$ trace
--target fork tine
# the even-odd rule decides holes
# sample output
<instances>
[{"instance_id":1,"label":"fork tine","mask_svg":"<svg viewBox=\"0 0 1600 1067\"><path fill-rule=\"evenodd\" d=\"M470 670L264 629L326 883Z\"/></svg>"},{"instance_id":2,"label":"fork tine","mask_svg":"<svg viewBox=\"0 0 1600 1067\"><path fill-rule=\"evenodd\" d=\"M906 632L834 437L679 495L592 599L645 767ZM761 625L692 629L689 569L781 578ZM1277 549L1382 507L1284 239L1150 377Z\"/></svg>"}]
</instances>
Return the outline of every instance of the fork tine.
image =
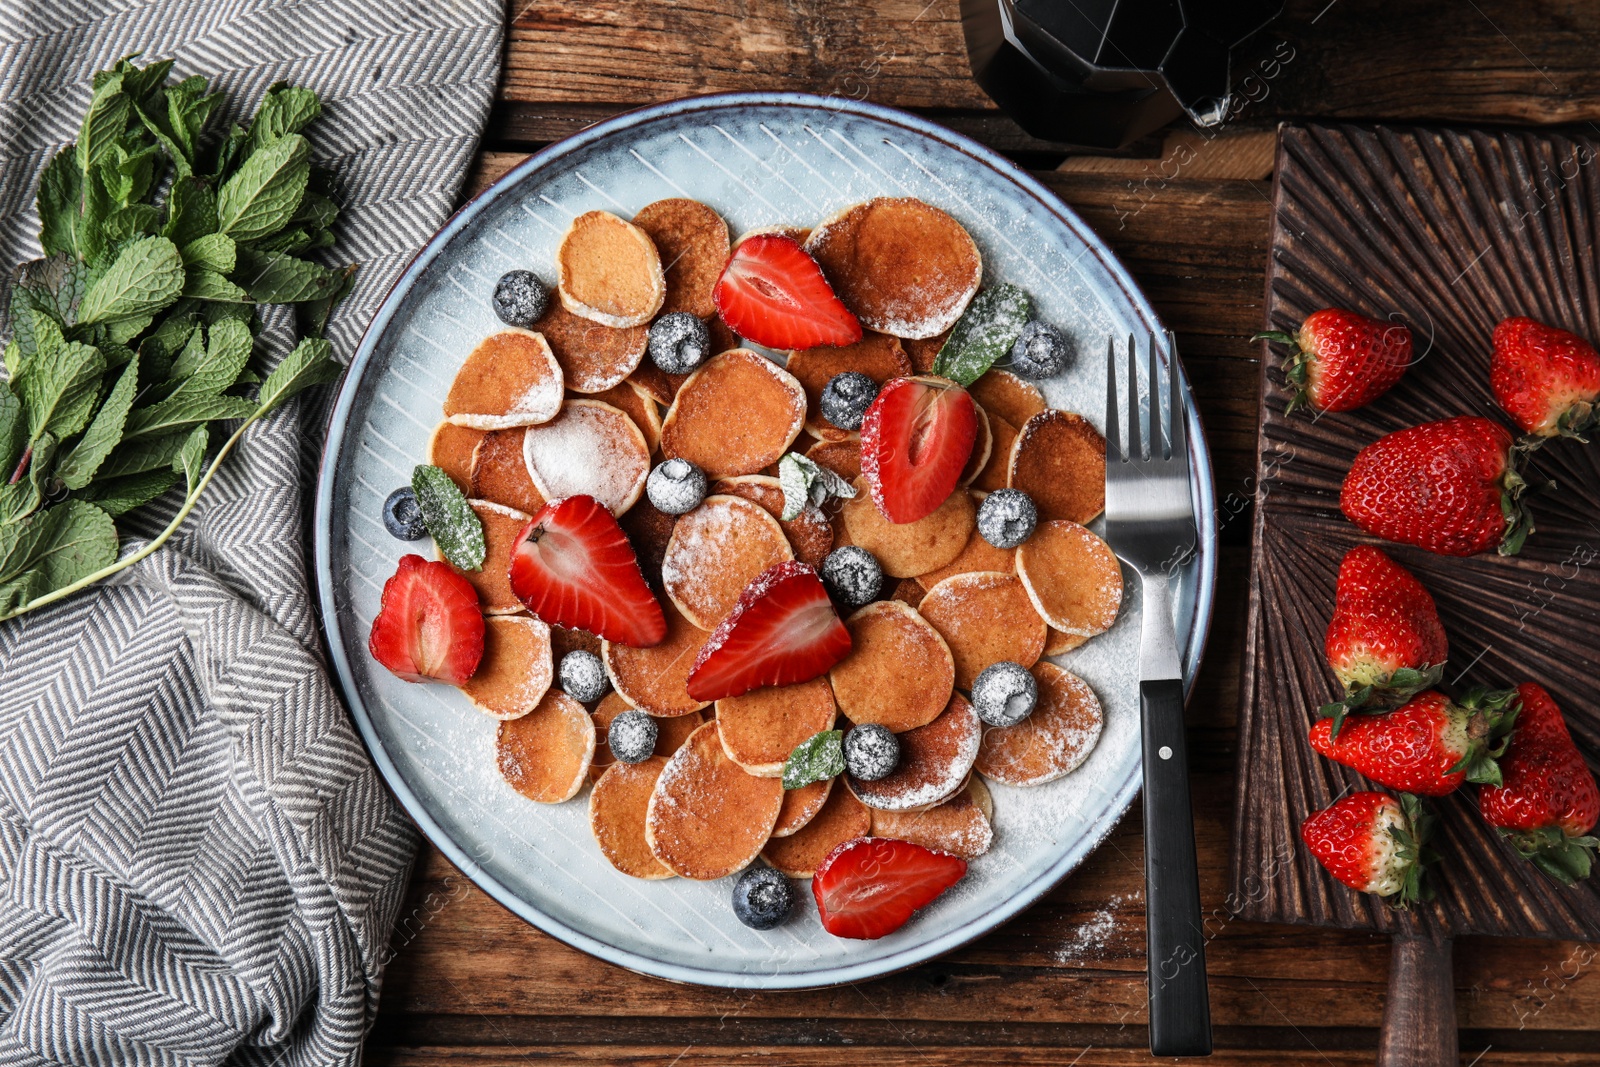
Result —
<instances>
[{"instance_id":1,"label":"fork tine","mask_svg":"<svg viewBox=\"0 0 1600 1067\"><path fill-rule=\"evenodd\" d=\"M1131 462L1148 458L1148 450L1145 445L1145 438L1141 430L1138 391L1137 354L1134 336L1130 333L1128 339L1128 348L1126 361L1127 371L1127 382L1128 446L1125 454Z\"/></svg>"},{"instance_id":2,"label":"fork tine","mask_svg":"<svg viewBox=\"0 0 1600 1067\"><path fill-rule=\"evenodd\" d=\"M1187 479L1188 473L1188 458L1186 411L1182 398L1179 378L1175 337L1169 329L1167 333L1168 372L1169 376L1169 408L1171 453L1174 460L1181 465Z\"/></svg>"},{"instance_id":3,"label":"fork tine","mask_svg":"<svg viewBox=\"0 0 1600 1067\"><path fill-rule=\"evenodd\" d=\"M1107 442L1107 460L1120 462L1125 458L1118 418L1118 391L1115 340L1114 336L1108 336L1108 347L1106 385L1107 393L1105 423L1105 434Z\"/></svg>"},{"instance_id":4,"label":"fork tine","mask_svg":"<svg viewBox=\"0 0 1600 1067\"><path fill-rule=\"evenodd\" d=\"M1161 418L1160 385L1159 364L1154 331L1150 330L1148 336L1147 360L1148 366L1148 425L1149 455L1152 460L1166 458L1165 448L1170 436Z\"/></svg>"}]
</instances>

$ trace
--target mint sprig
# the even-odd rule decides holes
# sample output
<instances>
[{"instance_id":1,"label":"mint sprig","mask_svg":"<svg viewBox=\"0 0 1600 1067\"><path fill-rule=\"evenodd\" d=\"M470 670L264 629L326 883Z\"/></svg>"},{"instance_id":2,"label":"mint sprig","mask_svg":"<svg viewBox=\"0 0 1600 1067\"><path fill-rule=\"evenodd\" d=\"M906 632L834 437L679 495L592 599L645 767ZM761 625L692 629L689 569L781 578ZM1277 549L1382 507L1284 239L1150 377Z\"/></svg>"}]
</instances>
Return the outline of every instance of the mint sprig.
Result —
<instances>
[{"instance_id":1,"label":"mint sprig","mask_svg":"<svg viewBox=\"0 0 1600 1067\"><path fill-rule=\"evenodd\" d=\"M782 785L785 790L796 789L827 778L832 778L844 772L845 766L842 746L843 732L839 730L830 730L817 733L794 749L785 762L782 773Z\"/></svg>"},{"instance_id":2,"label":"mint sprig","mask_svg":"<svg viewBox=\"0 0 1600 1067\"><path fill-rule=\"evenodd\" d=\"M482 523L457 485L444 470L436 466L424 464L414 467L412 486L425 526L447 560L462 570L476 571L482 568L486 555L486 543Z\"/></svg>"}]
</instances>

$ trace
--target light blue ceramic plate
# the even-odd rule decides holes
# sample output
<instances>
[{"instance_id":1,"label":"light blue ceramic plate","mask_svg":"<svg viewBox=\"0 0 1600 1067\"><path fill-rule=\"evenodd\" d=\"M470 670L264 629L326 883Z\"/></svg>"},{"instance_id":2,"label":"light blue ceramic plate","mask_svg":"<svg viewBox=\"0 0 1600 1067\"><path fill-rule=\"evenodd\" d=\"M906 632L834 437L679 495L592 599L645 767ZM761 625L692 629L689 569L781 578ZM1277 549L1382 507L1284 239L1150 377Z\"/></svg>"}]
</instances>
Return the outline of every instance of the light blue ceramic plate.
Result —
<instances>
[{"instance_id":1,"label":"light blue ceramic plate","mask_svg":"<svg viewBox=\"0 0 1600 1067\"><path fill-rule=\"evenodd\" d=\"M667 979L743 988L801 988L866 979L930 959L990 930L1038 898L1081 862L1123 815L1141 782L1135 664L1140 620L1130 604L1113 630L1058 660L1093 685L1105 708L1106 728L1094 753L1078 771L1033 790L994 787L996 843L960 884L893 935L872 943L835 939L822 930L804 885L797 914L778 930L757 933L738 924L729 907L730 882L635 881L613 871L588 832L586 792L563 806L542 806L523 799L499 778L493 757L494 724L449 687L403 683L372 662L364 648L383 582L411 546L389 538L380 522L380 504L423 457L449 381L475 343L498 327L488 299L498 275L520 266L553 280L555 248L571 217L601 208L626 217L660 197L691 196L721 211L734 233L776 223L811 225L856 202L880 195L917 196L957 216L981 246L987 277L1019 283L1076 344L1082 358L1058 380L1043 384L1049 403L1102 420L1105 338L1160 329L1155 314L1121 265L1081 220L1036 181L991 151L924 120L883 107L797 94L734 94L681 101L619 116L537 153L451 219L397 282L364 337L336 403L318 488L316 558L320 596L336 670L361 733L397 797L433 842L488 893L536 926L605 960ZM1209 455L1191 408L1195 507L1201 519L1201 553L1184 575L1176 623L1191 680L1206 636L1214 584L1215 530Z\"/></svg>"}]
</instances>

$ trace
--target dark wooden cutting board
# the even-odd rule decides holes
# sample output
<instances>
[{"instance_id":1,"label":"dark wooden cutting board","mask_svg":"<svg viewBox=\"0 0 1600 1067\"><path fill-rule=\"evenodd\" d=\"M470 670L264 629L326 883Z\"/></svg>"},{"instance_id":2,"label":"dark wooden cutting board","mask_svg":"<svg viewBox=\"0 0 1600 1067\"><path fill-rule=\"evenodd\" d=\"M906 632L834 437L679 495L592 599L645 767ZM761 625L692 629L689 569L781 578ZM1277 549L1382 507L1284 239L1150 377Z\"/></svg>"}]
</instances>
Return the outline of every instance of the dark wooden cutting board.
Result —
<instances>
[{"instance_id":1,"label":"dark wooden cutting board","mask_svg":"<svg viewBox=\"0 0 1600 1067\"><path fill-rule=\"evenodd\" d=\"M1600 761L1600 447L1561 440L1537 453L1528 476L1558 485L1532 502L1538 530L1518 557L1447 558L1370 539L1342 517L1337 504L1342 479L1357 451L1383 433L1461 413L1501 418L1487 382L1492 328L1504 317L1521 314L1600 339L1600 139L1547 133L1337 125L1281 128L1265 316L1272 329L1292 331L1310 311L1333 305L1406 322L1413 329L1417 361L1397 388L1364 410L1315 418L1282 414L1287 396L1276 350L1264 364L1249 621L1240 724L1238 798L1231 869L1234 910L1247 919L1369 929L1438 943L1465 934L1600 940L1600 879L1564 888L1526 863L1480 819L1472 786L1431 805L1439 817L1434 901L1403 913L1340 885L1299 845L1302 820L1366 780L1314 753L1306 737L1316 709L1340 691L1321 651L1340 559L1355 543L1379 543L1421 579L1437 602L1450 642L1446 689L1538 681L1556 697L1592 767Z\"/></svg>"}]
</instances>

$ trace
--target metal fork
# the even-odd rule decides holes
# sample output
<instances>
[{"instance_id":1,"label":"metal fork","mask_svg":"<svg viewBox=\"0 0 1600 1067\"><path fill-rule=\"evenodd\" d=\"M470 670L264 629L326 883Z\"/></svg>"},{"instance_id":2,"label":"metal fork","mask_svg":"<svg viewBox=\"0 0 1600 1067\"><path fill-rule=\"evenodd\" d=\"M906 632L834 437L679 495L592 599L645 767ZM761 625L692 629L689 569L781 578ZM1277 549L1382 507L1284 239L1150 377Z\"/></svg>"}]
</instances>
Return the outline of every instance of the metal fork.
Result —
<instances>
[{"instance_id":1,"label":"metal fork","mask_svg":"<svg viewBox=\"0 0 1600 1067\"><path fill-rule=\"evenodd\" d=\"M1142 436L1135 341L1130 333L1126 361L1126 445L1119 418L1116 339L1108 341L1106 420L1106 539L1118 557L1140 574L1143 625L1140 658L1140 689L1143 742L1144 813L1150 1051L1155 1056L1208 1056L1212 1045L1191 804L1184 732L1184 688L1173 620L1173 599L1178 570L1194 553L1197 537L1190 492L1190 468L1184 406L1177 372L1169 370L1165 419L1160 400L1161 364L1153 331L1148 346L1148 430ZM1171 361L1178 357L1170 332L1167 337Z\"/></svg>"}]
</instances>

